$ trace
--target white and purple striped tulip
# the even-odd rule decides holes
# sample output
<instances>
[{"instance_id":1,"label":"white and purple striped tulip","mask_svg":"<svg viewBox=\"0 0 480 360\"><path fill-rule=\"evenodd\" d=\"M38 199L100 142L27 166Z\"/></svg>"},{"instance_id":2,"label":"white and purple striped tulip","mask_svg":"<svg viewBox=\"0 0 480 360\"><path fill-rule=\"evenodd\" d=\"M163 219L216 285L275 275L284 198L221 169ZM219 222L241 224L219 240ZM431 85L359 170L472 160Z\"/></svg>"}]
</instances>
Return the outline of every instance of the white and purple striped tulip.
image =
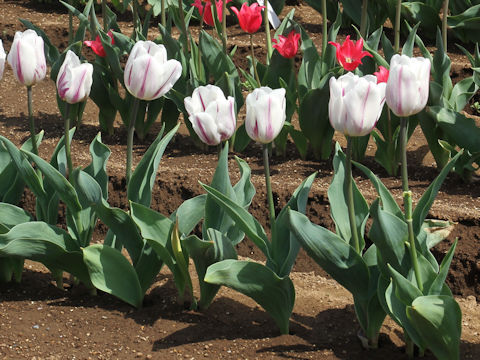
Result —
<instances>
[{"instance_id":1,"label":"white and purple striped tulip","mask_svg":"<svg viewBox=\"0 0 480 360\"><path fill-rule=\"evenodd\" d=\"M347 136L362 136L371 132L375 126L381 114L385 101L385 89L386 85L384 82L377 84L377 80L376 76L368 75L361 77L349 72L337 79L332 77L329 82L330 91L329 108L329 121L333 128Z\"/></svg>"},{"instance_id":2,"label":"white and purple striped tulip","mask_svg":"<svg viewBox=\"0 0 480 360\"><path fill-rule=\"evenodd\" d=\"M0 80L2 79L4 70L6 55L5 51L4 50L2 41L0 38Z\"/></svg>"},{"instance_id":3,"label":"white and purple striped tulip","mask_svg":"<svg viewBox=\"0 0 480 360\"><path fill-rule=\"evenodd\" d=\"M138 41L135 44L128 58L124 73L124 82L127 89L131 94L137 98L144 100L153 100L162 96L170 90L181 75L182 71L182 67L179 61L172 59L167 61L167 51L163 45L156 44L151 41Z\"/></svg>"},{"instance_id":4,"label":"white and purple striped tulip","mask_svg":"<svg viewBox=\"0 0 480 360\"><path fill-rule=\"evenodd\" d=\"M429 89L430 71L431 65L430 60L422 57L411 58L407 56L395 54L392 58L390 64L390 71L386 89L386 102L395 115L401 117L405 117L419 113L426 105L429 94Z\"/></svg>"},{"instance_id":5,"label":"white and purple striped tulip","mask_svg":"<svg viewBox=\"0 0 480 360\"><path fill-rule=\"evenodd\" d=\"M7 57L8 62L12 68L16 79L22 84L26 86L31 86L44 79L46 75L46 62L44 50L44 42L41 36L38 36L36 32L30 29L23 32L16 32L10 51Z\"/></svg>"},{"instance_id":6,"label":"white and purple striped tulip","mask_svg":"<svg viewBox=\"0 0 480 360\"><path fill-rule=\"evenodd\" d=\"M189 115L189 119L195 132L203 142L209 145L217 145L221 142L229 139L234 133L236 129L235 100L230 95L227 99L222 90L215 85L199 86L194 90L192 96L184 99L185 107Z\"/></svg>"},{"instance_id":7,"label":"white and purple striped tulip","mask_svg":"<svg viewBox=\"0 0 480 360\"><path fill-rule=\"evenodd\" d=\"M56 82L58 94L60 98L70 104L74 104L86 100L89 96L93 80L92 78L93 70L93 65L89 63L81 63L77 55L73 51L68 50L63 63L59 71Z\"/></svg>"},{"instance_id":8,"label":"white and purple striped tulip","mask_svg":"<svg viewBox=\"0 0 480 360\"><path fill-rule=\"evenodd\" d=\"M245 128L247 133L252 140L265 144L272 142L278 135L282 129L286 118L286 101L285 96L286 92L284 88L274 89L267 87L261 87L256 89L251 93L247 95L246 102L246 111Z\"/></svg>"}]
</instances>

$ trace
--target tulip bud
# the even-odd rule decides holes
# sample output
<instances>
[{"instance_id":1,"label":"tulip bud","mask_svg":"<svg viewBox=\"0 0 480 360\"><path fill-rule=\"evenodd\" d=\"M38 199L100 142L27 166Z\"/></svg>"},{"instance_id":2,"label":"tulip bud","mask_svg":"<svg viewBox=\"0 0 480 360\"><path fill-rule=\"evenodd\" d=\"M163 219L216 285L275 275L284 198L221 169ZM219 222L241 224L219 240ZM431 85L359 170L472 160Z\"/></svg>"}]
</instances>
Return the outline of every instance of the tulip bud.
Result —
<instances>
[{"instance_id":1,"label":"tulip bud","mask_svg":"<svg viewBox=\"0 0 480 360\"><path fill-rule=\"evenodd\" d=\"M277 49L277 50L283 57L287 58L291 58L295 57L296 53L297 53L301 36L300 34L295 32L295 30L292 30L287 37L279 35L278 40L274 39L272 42L274 43L273 48Z\"/></svg>"},{"instance_id":2,"label":"tulip bud","mask_svg":"<svg viewBox=\"0 0 480 360\"><path fill-rule=\"evenodd\" d=\"M209 145L215 145L230 138L236 130L236 118L234 108L235 103L234 98L230 96L227 99L219 87L211 85L197 87L193 92L192 96L184 98L185 107L189 115L189 119L195 132L203 142Z\"/></svg>"},{"instance_id":3,"label":"tulip bud","mask_svg":"<svg viewBox=\"0 0 480 360\"><path fill-rule=\"evenodd\" d=\"M2 79L4 70L6 55L6 54L3 47L2 41L0 38L0 80Z\"/></svg>"},{"instance_id":4,"label":"tulip bud","mask_svg":"<svg viewBox=\"0 0 480 360\"><path fill-rule=\"evenodd\" d=\"M250 138L255 141L266 144L274 140L278 135L283 127L286 117L286 101L285 96L286 92L284 88L274 89L267 87L262 87L256 89L246 97L246 116L245 125L246 131Z\"/></svg>"},{"instance_id":5,"label":"tulip bud","mask_svg":"<svg viewBox=\"0 0 480 360\"><path fill-rule=\"evenodd\" d=\"M44 50L44 42L41 36L38 36L35 31L29 29L23 32L16 32L7 60L13 70L15 76L20 83L26 86L31 86L44 79L46 75L46 62Z\"/></svg>"},{"instance_id":6,"label":"tulip bud","mask_svg":"<svg viewBox=\"0 0 480 360\"><path fill-rule=\"evenodd\" d=\"M81 63L77 55L71 51L68 50L64 61L59 71L56 82L58 93L60 98L68 103L73 104L86 100L89 96L93 80L92 78L93 70L93 65L89 63Z\"/></svg>"},{"instance_id":7,"label":"tulip bud","mask_svg":"<svg viewBox=\"0 0 480 360\"><path fill-rule=\"evenodd\" d=\"M124 73L124 82L127 89L133 96L143 100L153 100L162 96L170 90L181 75L182 71L182 67L179 61L172 59L167 61L167 53L164 45L158 45L150 41L138 41L134 46L128 58Z\"/></svg>"},{"instance_id":8,"label":"tulip bud","mask_svg":"<svg viewBox=\"0 0 480 360\"><path fill-rule=\"evenodd\" d=\"M262 23L262 17L261 10L265 7L257 4L259 3L253 3L252 5L248 6L247 2L244 2L240 10L234 7L230 9L237 15L239 22L240 27L247 33L252 34L258 31Z\"/></svg>"},{"instance_id":9,"label":"tulip bud","mask_svg":"<svg viewBox=\"0 0 480 360\"><path fill-rule=\"evenodd\" d=\"M411 58L407 56L395 54L392 58L390 64L390 70L386 88L386 102L395 115L401 117L405 117L419 113L426 105L429 93L430 67L431 67L430 60L422 57Z\"/></svg>"},{"instance_id":10,"label":"tulip bud","mask_svg":"<svg viewBox=\"0 0 480 360\"><path fill-rule=\"evenodd\" d=\"M334 129L341 132L346 136L362 136L370 133L375 126L381 114L385 100L385 91L386 83L381 83L377 84L377 78L372 75L368 75L361 77L349 72L337 79L332 77L329 82L330 89L329 110L329 119L331 124Z\"/></svg>"}]
</instances>

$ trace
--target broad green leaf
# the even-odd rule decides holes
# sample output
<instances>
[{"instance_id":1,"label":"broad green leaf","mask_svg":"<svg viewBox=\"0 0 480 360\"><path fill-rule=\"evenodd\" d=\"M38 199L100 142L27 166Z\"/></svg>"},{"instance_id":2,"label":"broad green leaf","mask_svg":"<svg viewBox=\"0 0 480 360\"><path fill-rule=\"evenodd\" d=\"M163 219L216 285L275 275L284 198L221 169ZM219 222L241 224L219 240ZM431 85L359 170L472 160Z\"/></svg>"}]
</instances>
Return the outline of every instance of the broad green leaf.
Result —
<instances>
[{"instance_id":1,"label":"broad green leaf","mask_svg":"<svg viewBox=\"0 0 480 360\"><path fill-rule=\"evenodd\" d=\"M296 211L288 210L289 227L308 254L331 276L355 296L364 299L368 299L369 271L361 256L354 251L356 250L337 235L322 227L311 223L306 216Z\"/></svg>"},{"instance_id":2,"label":"broad green leaf","mask_svg":"<svg viewBox=\"0 0 480 360\"><path fill-rule=\"evenodd\" d=\"M178 221L178 228L181 234L187 235L191 233L197 224L201 221L204 216L205 208L205 203L207 196L206 194L202 194L184 201L170 217L171 222Z\"/></svg>"},{"instance_id":3,"label":"broad green leaf","mask_svg":"<svg viewBox=\"0 0 480 360\"><path fill-rule=\"evenodd\" d=\"M158 167L166 147L171 139L175 134L179 126L179 124L162 139L163 129L159 134L155 140L143 156L132 175L128 188L128 200L140 203L146 206L150 206L151 200L151 195L157 172Z\"/></svg>"},{"instance_id":4,"label":"broad green leaf","mask_svg":"<svg viewBox=\"0 0 480 360\"><path fill-rule=\"evenodd\" d=\"M456 160L461 156L462 152L459 152L455 157L451 159L449 163L444 167L440 173L430 185L424 193L418 202L414 210L412 215L413 223L413 229L415 234L418 234L427 215L444 180L455 164Z\"/></svg>"},{"instance_id":5,"label":"broad green leaf","mask_svg":"<svg viewBox=\"0 0 480 360\"><path fill-rule=\"evenodd\" d=\"M32 153L27 151L23 151L31 160L35 162L47 181L54 187L59 196L71 211L79 211L82 209L78 199L78 197L74 188L62 174L56 169L44 160L38 156Z\"/></svg>"},{"instance_id":6,"label":"broad green leaf","mask_svg":"<svg viewBox=\"0 0 480 360\"><path fill-rule=\"evenodd\" d=\"M347 170L345 167L346 160L345 155L342 151L340 145L336 142L335 150L335 154L333 159L334 175L328 190L328 196L331 208L331 214L336 226L336 234L346 242L353 246L353 238L350 226L349 215L348 216L346 177ZM353 196L355 217L360 249L362 251L365 245L364 238L364 230L369 211L368 205L366 201L356 185L352 177Z\"/></svg>"},{"instance_id":7,"label":"broad green leaf","mask_svg":"<svg viewBox=\"0 0 480 360\"><path fill-rule=\"evenodd\" d=\"M43 222L38 222L32 221L14 226L8 233L0 234L0 257L11 256L22 257L43 263L49 268L60 269L68 272L78 278L88 286L90 283L88 272L83 261L81 249L68 233L61 229L47 224Z\"/></svg>"},{"instance_id":8,"label":"broad green leaf","mask_svg":"<svg viewBox=\"0 0 480 360\"><path fill-rule=\"evenodd\" d=\"M104 199L108 199L108 176L106 172L106 165L111 152L109 148L101 142L101 133L99 132L90 145L90 151L92 162L83 170L95 179L101 188Z\"/></svg>"},{"instance_id":9,"label":"broad green leaf","mask_svg":"<svg viewBox=\"0 0 480 360\"><path fill-rule=\"evenodd\" d=\"M428 290L428 295L441 295L450 266L457 244L457 240L456 239L443 259L437 276Z\"/></svg>"},{"instance_id":10,"label":"broad green leaf","mask_svg":"<svg viewBox=\"0 0 480 360\"><path fill-rule=\"evenodd\" d=\"M300 244L295 237L295 235L290 231L288 217L288 211L289 209L297 211L304 214L305 213L310 189L317 174L313 173L300 184L294 192L291 198L284 208L282 209L275 222L274 229L272 229L272 242L271 240L272 256L273 260L276 265L274 269L275 273L281 277L284 276L289 275L297 257L300 248ZM267 261L267 266L271 265Z\"/></svg>"},{"instance_id":11,"label":"broad green leaf","mask_svg":"<svg viewBox=\"0 0 480 360\"><path fill-rule=\"evenodd\" d=\"M205 184L201 184L202 186L213 199L224 208L230 216L235 222L235 223L265 255L267 259L271 259L270 251L271 253L270 244L263 228L251 214L241 206L235 203L215 189Z\"/></svg>"},{"instance_id":12,"label":"broad green leaf","mask_svg":"<svg viewBox=\"0 0 480 360\"><path fill-rule=\"evenodd\" d=\"M461 331L461 320L462 316L460 307L453 297L436 295L418 297L406 310L408 318L418 331L427 346L439 360L453 360L460 359L460 351L459 351Z\"/></svg>"},{"instance_id":13,"label":"broad green leaf","mask_svg":"<svg viewBox=\"0 0 480 360\"><path fill-rule=\"evenodd\" d=\"M251 170L247 162L236 156L235 155L235 160L238 166L240 173L240 178L238 182L232 187L236 195L237 202L244 207L247 208L249 207L254 196L256 191L251 181Z\"/></svg>"},{"instance_id":14,"label":"broad green leaf","mask_svg":"<svg viewBox=\"0 0 480 360\"><path fill-rule=\"evenodd\" d=\"M477 93L478 87L474 82L473 76L465 78L460 81L453 87L452 92L449 99L450 107L457 112L461 112L469 102L472 97Z\"/></svg>"},{"instance_id":15,"label":"broad green leaf","mask_svg":"<svg viewBox=\"0 0 480 360\"><path fill-rule=\"evenodd\" d=\"M21 208L11 204L5 203L0 203L0 225L5 228L9 230L16 225L28 222L33 221L32 215L27 211Z\"/></svg>"},{"instance_id":16,"label":"broad green leaf","mask_svg":"<svg viewBox=\"0 0 480 360\"><path fill-rule=\"evenodd\" d=\"M268 268L260 264L248 261L242 261L230 259L213 264L208 268L204 280L209 283L226 286L235 290L253 299L268 312L270 316L274 319L282 334L288 334L289 326L289 319L293 309L295 298L295 292L293 284L289 277L280 278L272 271Z\"/></svg>"},{"instance_id":17,"label":"broad green leaf","mask_svg":"<svg viewBox=\"0 0 480 360\"><path fill-rule=\"evenodd\" d=\"M173 230L170 237L172 253L177 265L180 272L185 280L185 282L189 289L191 294L192 302L192 309L196 308L196 301L193 292L193 287L191 278L188 270L189 266L189 260L188 253L184 252L180 238L178 230L178 224L175 222ZM183 294L181 292L179 297L183 298Z\"/></svg>"},{"instance_id":18,"label":"broad green leaf","mask_svg":"<svg viewBox=\"0 0 480 360\"><path fill-rule=\"evenodd\" d=\"M403 274L409 267L409 257L405 249L405 243L408 238L408 230L407 225L403 220L392 214L380 208L378 200L371 205L371 215L374 220L369 233L369 238L373 241L377 248L377 254L380 253L382 262L379 261L379 266L382 272L385 277L390 277L386 264L390 264L393 268Z\"/></svg>"},{"instance_id":19,"label":"broad green leaf","mask_svg":"<svg viewBox=\"0 0 480 360\"><path fill-rule=\"evenodd\" d=\"M83 258L87 267L92 283L96 288L112 295L137 308L141 307L143 299L143 295L137 275L133 267L123 255L118 251L110 247L99 244L94 244L83 249Z\"/></svg>"},{"instance_id":20,"label":"broad green leaf","mask_svg":"<svg viewBox=\"0 0 480 360\"><path fill-rule=\"evenodd\" d=\"M405 55L409 57L413 57L413 53L414 41L416 37L417 30L421 22L417 22L417 23L410 32L404 45L402 48L402 55ZM411 4L413 3L408 3Z\"/></svg>"},{"instance_id":21,"label":"broad green leaf","mask_svg":"<svg viewBox=\"0 0 480 360\"><path fill-rule=\"evenodd\" d=\"M423 295L421 291L413 284L401 274L397 271L387 264L391 277L391 281L393 286L393 290L397 298L406 306L410 306L415 299Z\"/></svg>"},{"instance_id":22,"label":"broad green leaf","mask_svg":"<svg viewBox=\"0 0 480 360\"><path fill-rule=\"evenodd\" d=\"M361 170L370 180L377 191L382 203L382 208L387 211L396 216L400 219L404 219L403 213L390 192L376 175L369 169L363 165L357 162L353 162L354 166Z\"/></svg>"}]
</instances>

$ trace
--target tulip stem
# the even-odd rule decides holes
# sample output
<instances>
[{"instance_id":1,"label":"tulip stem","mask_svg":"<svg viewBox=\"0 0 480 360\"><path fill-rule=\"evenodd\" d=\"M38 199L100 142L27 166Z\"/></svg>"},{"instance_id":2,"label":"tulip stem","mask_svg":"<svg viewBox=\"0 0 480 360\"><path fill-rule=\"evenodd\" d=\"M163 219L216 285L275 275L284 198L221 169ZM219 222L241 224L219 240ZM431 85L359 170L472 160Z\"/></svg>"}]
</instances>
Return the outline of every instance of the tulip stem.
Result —
<instances>
[{"instance_id":1,"label":"tulip stem","mask_svg":"<svg viewBox=\"0 0 480 360\"><path fill-rule=\"evenodd\" d=\"M368 9L368 0L363 0L361 18L360 33L362 38L365 39L366 39L367 35L367 29Z\"/></svg>"},{"instance_id":2,"label":"tulip stem","mask_svg":"<svg viewBox=\"0 0 480 360\"><path fill-rule=\"evenodd\" d=\"M447 20L449 5L449 0L445 0L443 6L442 28L442 35L444 51L446 52L447 50Z\"/></svg>"},{"instance_id":3,"label":"tulip stem","mask_svg":"<svg viewBox=\"0 0 480 360\"><path fill-rule=\"evenodd\" d=\"M400 35L400 30L401 12L402 0L397 0L396 11L394 33L394 52L398 54L399 49Z\"/></svg>"},{"instance_id":4,"label":"tulip stem","mask_svg":"<svg viewBox=\"0 0 480 360\"><path fill-rule=\"evenodd\" d=\"M190 47L189 44L187 28L186 28L184 12L183 7L183 0L178 0L178 4L180 16L181 26L181 30L185 38L184 51L185 53L185 48L187 53L191 52L190 51Z\"/></svg>"},{"instance_id":5,"label":"tulip stem","mask_svg":"<svg viewBox=\"0 0 480 360\"><path fill-rule=\"evenodd\" d=\"M327 11L326 0L322 0L322 57L326 55L325 54L328 42L328 22Z\"/></svg>"},{"instance_id":6,"label":"tulip stem","mask_svg":"<svg viewBox=\"0 0 480 360\"><path fill-rule=\"evenodd\" d=\"M161 0L161 21L162 27L166 27L166 12L165 4L166 0Z\"/></svg>"},{"instance_id":7,"label":"tulip stem","mask_svg":"<svg viewBox=\"0 0 480 360\"><path fill-rule=\"evenodd\" d=\"M263 18L265 29L267 48L267 54L266 61L267 67L270 63L270 61L273 51L271 40L270 27L270 25L268 17L268 0L264 0L264 7L263 12L264 10Z\"/></svg>"},{"instance_id":8,"label":"tulip stem","mask_svg":"<svg viewBox=\"0 0 480 360\"><path fill-rule=\"evenodd\" d=\"M65 151L67 162L67 179L70 179L71 176L73 171L73 166L71 158L70 139L69 135L70 125L70 105L69 103L65 103L65 111L64 128L65 126L64 133Z\"/></svg>"},{"instance_id":9,"label":"tulip stem","mask_svg":"<svg viewBox=\"0 0 480 360\"><path fill-rule=\"evenodd\" d=\"M353 182L351 165L352 157L352 152L353 142L351 136L346 136L347 140L346 159L346 163L345 165L346 169L346 173L345 177L347 194L347 205L352 239L353 241L353 246L356 252L360 255L360 247L359 240L356 223L354 203L353 192Z\"/></svg>"},{"instance_id":10,"label":"tulip stem","mask_svg":"<svg viewBox=\"0 0 480 360\"><path fill-rule=\"evenodd\" d=\"M418 289L423 292L423 283L417 257L415 239L413 228L412 209L412 193L409 189L408 182L407 157L406 151L407 141L407 125L408 117L400 117L400 137L402 157L401 165L402 177L402 182L404 205L405 217L408 227L408 245L412 263L413 265Z\"/></svg>"},{"instance_id":11,"label":"tulip stem","mask_svg":"<svg viewBox=\"0 0 480 360\"><path fill-rule=\"evenodd\" d=\"M267 197L269 208L270 222L270 226L272 230L272 232L274 227L276 216L275 218L275 213L271 183L270 179L269 160L269 155L268 144L263 144L263 156L264 168L265 178Z\"/></svg>"},{"instance_id":12,"label":"tulip stem","mask_svg":"<svg viewBox=\"0 0 480 360\"><path fill-rule=\"evenodd\" d=\"M28 109L29 123L30 127L30 131L32 146L32 152L36 155L38 155L38 150L36 140L35 124L34 122L33 111L32 88L31 86L27 86L27 93Z\"/></svg>"},{"instance_id":13,"label":"tulip stem","mask_svg":"<svg viewBox=\"0 0 480 360\"><path fill-rule=\"evenodd\" d=\"M224 0L222 3L222 40L223 50L225 54L226 56L227 54L227 35L226 16L226 8L227 0Z\"/></svg>"},{"instance_id":14,"label":"tulip stem","mask_svg":"<svg viewBox=\"0 0 480 360\"><path fill-rule=\"evenodd\" d=\"M138 98L134 98L133 106L130 120L128 125L127 138L127 147L126 170L126 180L127 188L131 177L132 158L133 142L134 131L135 129L135 124L140 100Z\"/></svg>"},{"instance_id":15,"label":"tulip stem","mask_svg":"<svg viewBox=\"0 0 480 360\"><path fill-rule=\"evenodd\" d=\"M108 30L108 26L106 12L107 12L106 7L106 0L102 0L101 2L102 6L102 12L103 26L104 32L107 32ZM94 6L92 3L92 8L94 8Z\"/></svg>"},{"instance_id":16,"label":"tulip stem","mask_svg":"<svg viewBox=\"0 0 480 360\"><path fill-rule=\"evenodd\" d=\"M250 34L250 40L252 59L252 63L254 71L255 78L257 82L257 86L260 87L261 85L261 84L257 70L256 63L256 61L254 51L253 40L253 36L254 35Z\"/></svg>"}]
</instances>

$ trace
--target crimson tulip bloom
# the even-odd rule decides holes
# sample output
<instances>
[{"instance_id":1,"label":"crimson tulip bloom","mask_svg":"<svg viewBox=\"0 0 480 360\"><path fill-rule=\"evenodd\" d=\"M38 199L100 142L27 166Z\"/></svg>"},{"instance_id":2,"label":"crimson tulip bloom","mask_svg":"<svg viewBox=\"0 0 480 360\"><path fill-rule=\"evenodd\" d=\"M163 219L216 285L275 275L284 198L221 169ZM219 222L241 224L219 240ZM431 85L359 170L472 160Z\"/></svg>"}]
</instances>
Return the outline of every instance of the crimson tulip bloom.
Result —
<instances>
[{"instance_id":1,"label":"crimson tulip bloom","mask_svg":"<svg viewBox=\"0 0 480 360\"><path fill-rule=\"evenodd\" d=\"M296 55L299 46L299 42L301 35L292 30L287 37L280 35L278 41L274 38L272 42L274 43L273 47L285 58L292 58Z\"/></svg>"},{"instance_id":2,"label":"crimson tulip bloom","mask_svg":"<svg viewBox=\"0 0 480 360\"><path fill-rule=\"evenodd\" d=\"M336 57L338 62L344 69L348 71L352 71L356 69L362 63L361 59L366 56L374 57L367 51L363 51L363 39L360 39L355 43L351 40L349 34L345 40L343 44L337 43L331 41L328 43L336 47Z\"/></svg>"},{"instance_id":3,"label":"crimson tulip bloom","mask_svg":"<svg viewBox=\"0 0 480 360\"><path fill-rule=\"evenodd\" d=\"M252 34L258 31L262 23L262 17L261 10L266 7L258 5L258 3L254 3L250 6L246 5L248 4L244 2L240 10L234 7L230 8L237 16L239 20L240 27L247 33Z\"/></svg>"},{"instance_id":4,"label":"crimson tulip bloom","mask_svg":"<svg viewBox=\"0 0 480 360\"><path fill-rule=\"evenodd\" d=\"M385 82L385 84L388 80L389 74L389 70L382 66L379 66L379 70L380 71L372 73L377 77L377 84L380 83Z\"/></svg>"},{"instance_id":5,"label":"crimson tulip bloom","mask_svg":"<svg viewBox=\"0 0 480 360\"><path fill-rule=\"evenodd\" d=\"M95 54L101 57L106 57L106 53L105 51L99 35L98 34L96 38L93 42L93 40L84 41L84 44L92 49ZM108 31L107 35L111 38L111 44L114 44L114 40L112 31Z\"/></svg>"},{"instance_id":6,"label":"crimson tulip bloom","mask_svg":"<svg viewBox=\"0 0 480 360\"><path fill-rule=\"evenodd\" d=\"M203 19L203 22L210 26L215 26L215 23L213 17L211 3L210 1L200 0L195 0L195 2L191 5L197 8L199 12ZM223 7L223 0L219 0L215 2L218 19L222 23ZM233 0L227 0L226 3L228 3Z\"/></svg>"}]
</instances>

